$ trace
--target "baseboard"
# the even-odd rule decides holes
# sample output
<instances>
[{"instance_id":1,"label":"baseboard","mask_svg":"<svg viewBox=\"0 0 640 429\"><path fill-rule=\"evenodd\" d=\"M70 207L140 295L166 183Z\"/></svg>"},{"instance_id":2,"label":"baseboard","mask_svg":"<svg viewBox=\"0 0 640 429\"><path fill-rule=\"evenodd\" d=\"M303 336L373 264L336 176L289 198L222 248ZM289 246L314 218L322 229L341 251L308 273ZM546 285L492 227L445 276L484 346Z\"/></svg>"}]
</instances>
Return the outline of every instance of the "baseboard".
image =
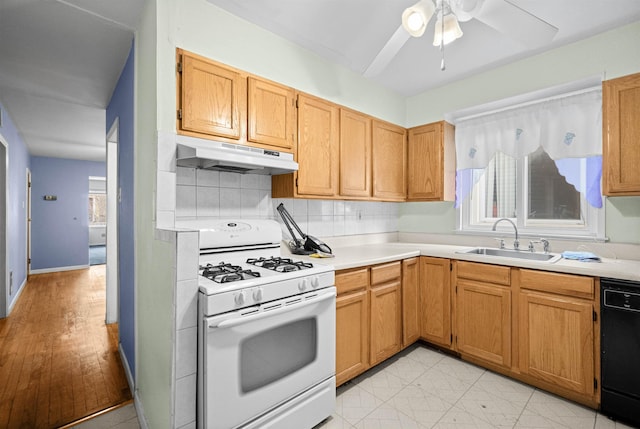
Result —
<instances>
[{"instance_id":1,"label":"baseboard","mask_svg":"<svg viewBox=\"0 0 640 429\"><path fill-rule=\"evenodd\" d=\"M77 270L86 269L90 267L89 265L80 265L76 266L56 267L51 268L39 269L34 270L32 269L29 274L31 275L34 274L41 274L46 273L57 272Z\"/></svg>"},{"instance_id":2,"label":"baseboard","mask_svg":"<svg viewBox=\"0 0 640 429\"><path fill-rule=\"evenodd\" d=\"M6 316L8 317L11 313L20 296L26 285L27 280L25 277L25 279L22 283L13 299L8 308Z\"/></svg>"},{"instance_id":3,"label":"baseboard","mask_svg":"<svg viewBox=\"0 0 640 429\"><path fill-rule=\"evenodd\" d=\"M148 427L144 413L142 403L138 395L138 392L135 388L135 386L128 362L126 358L126 355L120 343L119 346L119 351L122 363L129 386L130 390L133 394L134 402L139 424L141 429L148 429Z\"/></svg>"},{"instance_id":4,"label":"baseboard","mask_svg":"<svg viewBox=\"0 0 640 429\"><path fill-rule=\"evenodd\" d=\"M131 392L135 392L135 386L133 378L128 361L126 357L126 355L122 347L121 343L119 343L118 346L120 356L130 390Z\"/></svg>"},{"instance_id":5,"label":"baseboard","mask_svg":"<svg viewBox=\"0 0 640 429\"><path fill-rule=\"evenodd\" d=\"M139 424L141 429L149 429L148 424L147 424L142 403L138 395L138 394L137 390L134 395L134 404L136 411L138 419Z\"/></svg>"}]
</instances>

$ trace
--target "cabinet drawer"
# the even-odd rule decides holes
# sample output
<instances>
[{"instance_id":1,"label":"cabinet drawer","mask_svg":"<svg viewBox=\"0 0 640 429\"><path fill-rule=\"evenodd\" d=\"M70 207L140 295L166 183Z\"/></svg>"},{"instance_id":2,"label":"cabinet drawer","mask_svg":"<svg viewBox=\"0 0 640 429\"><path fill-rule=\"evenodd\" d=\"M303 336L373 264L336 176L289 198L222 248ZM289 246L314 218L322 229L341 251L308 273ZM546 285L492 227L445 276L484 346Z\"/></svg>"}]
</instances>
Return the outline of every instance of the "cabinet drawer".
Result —
<instances>
[{"instance_id":1,"label":"cabinet drawer","mask_svg":"<svg viewBox=\"0 0 640 429\"><path fill-rule=\"evenodd\" d=\"M371 268L371 284L374 285L390 281L399 279L401 275L401 264L399 261L386 264L380 265L375 266Z\"/></svg>"},{"instance_id":2,"label":"cabinet drawer","mask_svg":"<svg viewBox=\"0 0 640 429\"><path fill-rule=\"evenodd\" d=\"M510 273L511 269L508 267L469 262L459 261L457 263L457 277L475 280L489 283L510 286Z\"/></svg>"},{"instance_id":3,"label":"cabinet drawer","mask_svg":"<svg viewBox=\"0 0 640 429\"><path fill-rule=\"evenodd\" d=\"M542 291L583 298L593 299L594 295L594 279L590 277L540 271L520 269L520 288Z\"/></svg>"},{"instance_id":4,"label":"cabinet drawer","mask_svg":"<svg viewBox=\"0 0 640 429\"><path fill-rule=\"evenodd\" d=\"M367 288L369 281L369 273L368 268L360 268L358 269L340 271L336 273L335 278L336 287L338 295L348 292Z\"/></svg>"}]
</instances>

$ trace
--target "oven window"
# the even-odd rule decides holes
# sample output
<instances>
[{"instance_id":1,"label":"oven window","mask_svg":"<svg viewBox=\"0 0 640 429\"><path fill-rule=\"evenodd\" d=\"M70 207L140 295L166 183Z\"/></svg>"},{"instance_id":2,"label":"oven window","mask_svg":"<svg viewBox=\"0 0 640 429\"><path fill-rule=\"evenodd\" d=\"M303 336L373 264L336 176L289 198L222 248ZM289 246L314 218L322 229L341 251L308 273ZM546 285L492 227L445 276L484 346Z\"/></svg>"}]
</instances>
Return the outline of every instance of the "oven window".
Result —
<instances>
[{"instance_id":1,"label":"oven window","mask_svg":"<svg viewBox=\"0 0 640 429\"><path fill-rule=\"evenodd\" d=\"M240 346L240 378L242 392L246 394L269 384L297 371L314 361L317 355L317 324L315 318L307 318L276 327L259 333L243 341Z\"/></svg>"}]
</instances>

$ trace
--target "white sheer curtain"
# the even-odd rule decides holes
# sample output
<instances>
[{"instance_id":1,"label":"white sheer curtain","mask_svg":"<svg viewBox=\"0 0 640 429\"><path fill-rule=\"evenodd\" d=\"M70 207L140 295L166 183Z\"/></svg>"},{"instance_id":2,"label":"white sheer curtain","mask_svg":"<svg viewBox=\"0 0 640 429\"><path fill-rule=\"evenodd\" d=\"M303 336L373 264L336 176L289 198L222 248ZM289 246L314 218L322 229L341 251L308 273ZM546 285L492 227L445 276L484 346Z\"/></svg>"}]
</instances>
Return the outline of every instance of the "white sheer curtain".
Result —
<instances>
[{"instance_id":1,"label":"white sheer curtain","mask_svg":"<svg viewBox=\"0 0 640 429\"><path fill-rule=\"evenodd\" d=\"M495 156L494 162L490 162L485 171L486 177L487 191L485 195L485 206L487 209L486 217L506 217L511 218L515 217L516 207L516 160L502 153L498 152Z\"/></svg>"},{"instance_id":2,"label":"white sheer curtain","mask_svg":"<svg viewBox=\"0 0 640 429\"><path fill-rule=\"evenodd\" d=\"M469 177L476 176L472 172L478 169L485 169L498 152L512 158L516 162L541 147L558 165L560 160L572 158L591 158L601 165L602 147L602 97L601 86L579 92L501 110L494 112L456 120L455 138L457 170L456 207L464 200L469 193L473 184ZM583 189L568 179L579 191L590 195L589 202L595 207L599 207L599 185L594 189L595 184L599 182L601 171L597 165L588 172L591 189ZM506 212L511 210L507 200L509 189L496 186ZM574 173L560 171L566 178Z\"/></svg>"}]
</instances>

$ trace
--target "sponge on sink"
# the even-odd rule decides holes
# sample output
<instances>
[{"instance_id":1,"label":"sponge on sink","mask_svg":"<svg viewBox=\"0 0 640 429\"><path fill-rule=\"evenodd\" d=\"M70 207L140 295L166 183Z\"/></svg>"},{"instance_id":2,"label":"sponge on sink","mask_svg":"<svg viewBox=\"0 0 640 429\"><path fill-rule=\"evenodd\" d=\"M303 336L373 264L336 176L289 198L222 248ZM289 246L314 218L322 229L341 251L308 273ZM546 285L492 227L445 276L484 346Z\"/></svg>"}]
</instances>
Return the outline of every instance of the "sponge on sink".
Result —
<instances>
[{"instance_id":1,"label":"sponge on sink","mask_svg":"<svg viewBox=\"0 0 640 429\"><path fill-rule=\"evenodd\" d=\"M576 260L584 262L601 262L600 257L590 252L578 251L564 251L561 256L565 259Z\"/></svg>"}]
</instances>

